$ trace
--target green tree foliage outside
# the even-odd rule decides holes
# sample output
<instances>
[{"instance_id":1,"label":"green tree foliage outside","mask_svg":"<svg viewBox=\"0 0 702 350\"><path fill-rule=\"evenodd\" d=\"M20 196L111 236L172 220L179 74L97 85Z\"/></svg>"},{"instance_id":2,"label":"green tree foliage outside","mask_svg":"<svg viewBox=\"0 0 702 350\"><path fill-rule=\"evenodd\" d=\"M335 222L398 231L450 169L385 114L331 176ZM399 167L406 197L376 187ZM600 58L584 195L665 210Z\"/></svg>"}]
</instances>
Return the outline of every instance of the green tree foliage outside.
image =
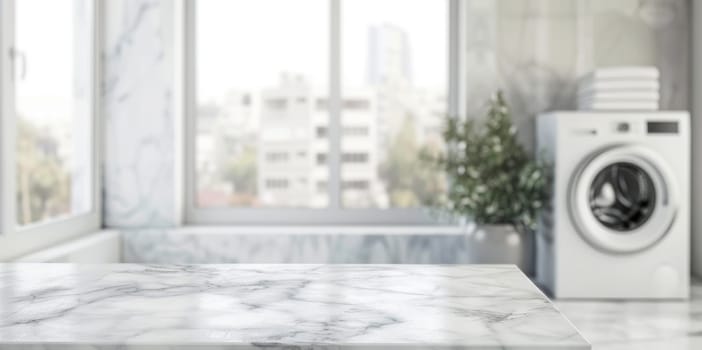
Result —
<instances>
[{"instance_id":1,"label":"green tree foliage outside","mask_svg":"<svg viewBox=\"0 0 702 350\"><path fill-rule=\"evenodd\" d=\"M230 158L221 171L221 178L232 186L232 196L230 200L230 204L238 206L247 205L253 205L257 200L257 151L255 147L246 147L242 152Z\"/></svg>"},{"instance_id":2,"label":"green tree foliage outside","mask_svg":"<svg viewBox=\"0 0 702 350\"><path fill-rule=\"evenodd\" d=\"M57 141L48 132L38 129L22 118L18 118L17 161L17 222L21 225L37 222L48 218L70 213L70 196L71 186L70 175L64 166L64 160L60 158L57 152L58 148Z\"/></svg>"},{"instance_id":3,"label":"green tree foliage outside","mask_svg":"<svg viewBox=\"0 0 702 350\"><path fill-rule=\"evenodd\" d=\"M419 145L416 135L416 127L413 115L406 115L400 130L395 135L389 147L386 160L380 166L381 178L385 180L391 207L417 207L425 203L435 203L441 194L445 192L445 184L444 177L437 169L427 166L423 163L421 153L435 153L440 150L440 146L436 144Z\"/></svg>"}]
</instances>

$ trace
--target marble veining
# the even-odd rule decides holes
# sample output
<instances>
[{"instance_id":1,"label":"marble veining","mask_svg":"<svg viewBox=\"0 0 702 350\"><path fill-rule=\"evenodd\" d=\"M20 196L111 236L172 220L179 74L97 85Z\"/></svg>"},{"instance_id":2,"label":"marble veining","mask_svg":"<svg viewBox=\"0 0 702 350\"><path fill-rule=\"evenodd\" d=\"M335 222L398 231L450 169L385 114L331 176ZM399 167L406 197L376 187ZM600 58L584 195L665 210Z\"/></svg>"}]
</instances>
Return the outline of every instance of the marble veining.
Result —
<instances>
[{"instance_id":1,"label":"marble veining","mask_svg":"<svg viewBox=\"0 0 702 350\"><path fill-rule=\"evenodd\" d=\"M451 266L407 265L148 265L2 264L0 270L0 349L13 349L210 349L514 349L536 348L561 349L589 349L587 343L570 323L516 267L505 265L455 265Z\"/></svg>"},{"instance_id":2,"label":"marble veining","mask_svg":"<svg viewBox=\"0 0 702 350\"><path fill-rule=\"evenodd\" d=\"M531 149L534 144L534 117L543 111L575 109L576 84L579 77L593 68L624 65L654 65L661 71L661 110L685 110L689 108L689 16L690 2L686 0L532 0L524 1L502 0L466 0L466 101L468 117L481 118L484 114L485 102L496 89L504 90L522 141Z\"/></svg>"},{"instance_id":3,"label":"marble veining","mask_svg":"<svg viewBox=\"0 0 702 350\"><path fill-rule=\"evenodd\" d=\"M174 205L176 201L175 144L175 123L173 95L174 88L173 37L174 5L172 1L156 0L134 0L130 1L106 1L104 11L106 15L104 24L102 101L104 110L104 220L107 227L156 227L173 226L179 219Z\"/></svg>"},{"instance_id":4,"label":"marble veining","mask_svg":"<svg viewBox=\"0 0 702 350\"><path fill-rule=\"evenodd\" d=\"M390 234L368 230L363 233L347 234L331 231L325 234L311 232L307 234L298 233L278 234L260 229L250 232L239 229L192 227L180 229L123 230L123 261L134 263L292 263L418 263L422 264L441 263L465 263L470 261L466 238L459 234L418 233L412 234ZM554 303L573 323L593 346L594 350L702 349L702 283L697 282L692 285L692 294L690 301L575 301L558 300Z\"/></svg>"},{"instance_id":5,"label":"marble veining","mask_svg":"<svg viewBox=\"0 0 702 350\"><path fill-rule=\"evenodd\" d=\"M401 234L387 234L386 230L360 229L353 233L344 232L341 228L325 230L311 229L306 234L304 228L297 232L291 227L291 233L282 233L278 230L261 228L249 231L244 228L229 228L187 227L175 229L156 229L122 230L122 261L129 263L186 264L221 263L277 263L358 264L363 263L386 264L396 263L411 264L463 264L472 262L469 252L470 239L459 231L449 233L446 227L436 228L437 232L420 232L428 230L414 229Z\"/></svg>"}]
</instances>

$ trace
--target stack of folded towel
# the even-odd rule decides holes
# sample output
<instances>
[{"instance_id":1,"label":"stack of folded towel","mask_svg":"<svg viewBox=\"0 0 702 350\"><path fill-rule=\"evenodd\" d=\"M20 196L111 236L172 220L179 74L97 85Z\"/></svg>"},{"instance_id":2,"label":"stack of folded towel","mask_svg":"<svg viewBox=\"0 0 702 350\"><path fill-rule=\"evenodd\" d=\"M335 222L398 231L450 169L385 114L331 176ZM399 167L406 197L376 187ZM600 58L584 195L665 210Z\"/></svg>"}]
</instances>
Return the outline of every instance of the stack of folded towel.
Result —
<instances>
[{"instance_id":1,"label":"stack of folded towel","mask_svg":"<svg viewBox=\"0 0 702 350\"><path fill-rule=\"evenodd\" d=\"M582 77L578 83L578 110L659 110L659 72L656 67L640 66L631 66L629 67L620 67L600 68Z\"/></svg>"}]
</instances>

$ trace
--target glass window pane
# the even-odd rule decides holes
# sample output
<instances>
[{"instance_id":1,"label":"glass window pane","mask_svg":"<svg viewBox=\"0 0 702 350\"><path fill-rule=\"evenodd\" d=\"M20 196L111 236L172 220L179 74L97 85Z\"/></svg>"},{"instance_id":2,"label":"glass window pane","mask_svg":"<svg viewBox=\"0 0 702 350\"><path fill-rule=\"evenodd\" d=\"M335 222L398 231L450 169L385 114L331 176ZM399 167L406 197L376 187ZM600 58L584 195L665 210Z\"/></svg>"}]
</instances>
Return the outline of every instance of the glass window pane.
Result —
<instances>
[{"instance_id":1,"label":"glass window pane","mask_svg":"<svg viewBox=\"0 0 702 350\"><path fill-rule=\"evenodd\" d=\"M319 158L328 152L329 144L326 134L328 115L329 4L327 0L198 0L196 4L196 76L197 83L196 156L196 207L323 207L328 205L327 183L329 173L327 164Z\"/></svg>"},{"instance_id":2,"label":"glass window pane","mask_svg":"<svg viewBox=\"0 0 702 350\"><path fill-rule=\"evenodd\" d=\"M444 186L443 178L422 163L419 156L423 149L435 151L443 147L441 132L442 121L447 111L448 59L448 1L426 0L342 0L342 166L341 172L343 206L354 208L399 208L416 207L440 194Z\"/></svg>"},{"instance_id":3,"label":"glass window pane","mask_svg":"<svg viewBox=\"0 0 702 350\"><path fill-rule=\"evenodd\" d=\"M16 22L15 43L13 53L15 68L15 106L17 121L17 219L19 226L87 212L92 208L92 184L91 147L92 133L91 112L92 80L91 70L92 52L92 1L82 0L23 0L15 2Z\"/></svg>"}]
</instances>

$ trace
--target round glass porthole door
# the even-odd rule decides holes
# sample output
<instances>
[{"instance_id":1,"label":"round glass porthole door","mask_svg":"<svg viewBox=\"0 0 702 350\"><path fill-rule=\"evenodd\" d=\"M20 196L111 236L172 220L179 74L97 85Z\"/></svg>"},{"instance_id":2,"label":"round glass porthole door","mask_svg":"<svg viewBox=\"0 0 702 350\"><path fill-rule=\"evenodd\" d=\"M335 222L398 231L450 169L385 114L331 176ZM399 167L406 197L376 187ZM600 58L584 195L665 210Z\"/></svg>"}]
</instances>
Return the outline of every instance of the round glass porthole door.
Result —
<instances>
[{"instance_id":1,"label":"round glass porthole door","mask_svg":"<svg viewBox=\"0 0 702 350\"><path fill-rule=\"evenodd\" d=\"M622 146L607 149L596 154L581 164L571 184L570 199L570 214L580 234L591 244L599 249L614 253L627 253L639 251L649 247L665 236L676 215L675 188L671 174L663 159L651 150L640 146Z\"/></svg>"},{"instance_id":2,"label":"round glass porthole door","mask_svg":"<svg viewBox=\"0 0 702 350\"><path fill-rule=\"evenodd\" d=\"M612 230L623 233L630 232L644 225L650 218L654 211L656 203L656 189L650 175L642 168L634 164L626 162L619 162L606 166L596 174L589 191L590 210L599 223Z\"/></svg>"}]
</instances>

